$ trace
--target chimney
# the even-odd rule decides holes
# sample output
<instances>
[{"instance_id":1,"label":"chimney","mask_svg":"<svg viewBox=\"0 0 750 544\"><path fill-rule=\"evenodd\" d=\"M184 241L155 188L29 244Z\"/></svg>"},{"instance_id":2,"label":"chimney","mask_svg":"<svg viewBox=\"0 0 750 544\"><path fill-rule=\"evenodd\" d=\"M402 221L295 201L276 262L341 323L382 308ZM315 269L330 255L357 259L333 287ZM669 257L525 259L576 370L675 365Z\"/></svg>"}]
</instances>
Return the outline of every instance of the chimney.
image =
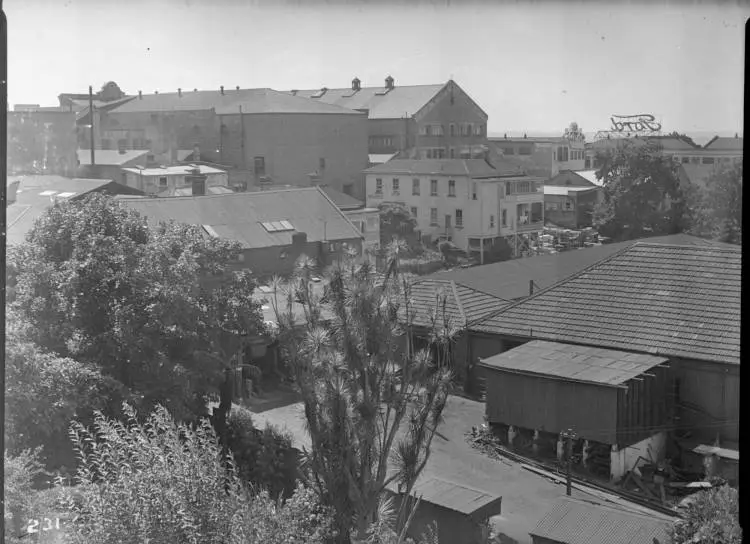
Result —
<instances>
[{"instance_id":1,"label":"chimney","mask_svg":"<svg viewBox=\"0 0 750 544\"><path fill-rule=\"evenodd\" d=\"M307 234L304 232L296 232L292 234L292 247L304 247L307 243Z\"/></svg>"},{"instance_id":2,"label":"chimney","mask_svg":"<svg viewBox=\"0 0 750 544\"><path fill-rule=\"evenodd\" d=\"M734 138L737 139L738 139L738 133L735 133L735 134Z\"/></svg>"},{"instance_id":3,"label":"chimney","mask_svg":"<svg viewBox=\"0 0 750 544\"><path fill-rule=\"evenodd\" d=\"M20 184L20 180L14 181L8 185L7 190L7 197L6 204L9 205L15 203L17 199L17 194L18 188Z\"/></svg>"},{"instance_id":4,"label":"chimney","mask_svg":"<svg viewBox=\"0 0 750 544\"><path fill-rule=\"evenodd\" d=\"M385 88L389 90L393 90L394 88L394 79L389 75L385 80Z\"/></svg>"},{"instance_id":5,"label":"chimney","mask_svg":"<svg viewBox=\"0 0 750 544\"><path fill-rule=\"evenodd\" d=\"M224 94L224 86L222 86L224 85L220 86L220 91L223 96Z\"/></svg>"},{"instance_id":6,"label":"chimney","mask_svg":"<svg viewBox=\"0 0 750 544\"><path fill-rule=\"evenodd\" d=\"M197 92L199 90L196 88L194 88L194 92Z\"/></svg>"},{"instance_id":7,"label":"chimney","mask_svg":"<svg viewBox=\"0 0 750 544\"><path fill-rule=\"evenodd\" d=\"M528 134L524 133L524 139L527 139L527 135Z\"/></svg>"},{"instance_id":8,"label":"chimney","mask_svg":"<svg viewBox=\"0 0 750 544\"><path fill-rule=\"evenodd\" d=\"M158 90L155 90L154 94L158 94Z\"/></svg>"},{"instance_id":9,"label":"chimney","mask_svg":"<svg viewBox=\"0 0 750 544\"><path fill-rule=\"evenodd\" d=\"M238 91L240 90L240 86L238 84L236 87L237 92Z\"/></svg>"},{"instance_id":10,"label":"chimney","mask_svg":"<svg viewBox=\"0 0 750 544\"><path fill-rule=\"evenodd\" d=\"M180 88L178 88L178 96L181 97L182 97L182 89Z\"/></svg>"},{"instance_id":11,"label":"chimney","mask_svg":"<svg viewBox=\"0 0 750 544\"><path fill-rule=\"evenodd\" d=\"M193 152L193 161L200 161L200 149L198 144L197 143L194 145Z\"/></svg>"},{"instance_id":12,"label":"chimney","mask_svg":"<svg viewBox=\"0 0 750 544\"><path fill-rule=\"evenodd\" d=\"M138 94L139 99L142 99L142 91L140 90L139 89Z\"/></svg>"},{"instance_id":13,"label":"chimney","mask_svg":"<svg viewBox=\"0 0 750 544\"><path fill-rule=\"evenodd\" d=\"M360 91L361 89L361 82L359 78L355 77L352 81L352 90L355 91Z\"/></svg>"}]
</instances>

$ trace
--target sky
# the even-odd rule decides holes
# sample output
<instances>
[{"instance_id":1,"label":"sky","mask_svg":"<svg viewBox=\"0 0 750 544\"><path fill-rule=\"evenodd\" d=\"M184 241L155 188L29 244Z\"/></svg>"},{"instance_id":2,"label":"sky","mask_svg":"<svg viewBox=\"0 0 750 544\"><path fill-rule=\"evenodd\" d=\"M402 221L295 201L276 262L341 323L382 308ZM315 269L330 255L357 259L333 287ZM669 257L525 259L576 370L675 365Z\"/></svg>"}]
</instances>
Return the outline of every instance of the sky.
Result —
<instances>
[{"instance_id":1,"label":"sky","mask_svg":"<svg viewBox=\"0 0 750 544\"><path fill-rule=\"evenodd\" d=\"M241 2L237 0L4 0L9 29L8 80L10 104L58 105L57 95L64 92L86 92L90 84L96 90L112 79L127 93L200 89L269 87L277 90L348 87L355 76L368 86L381 86L389 74L397 85L432 84L454 79L487 113L490 133L558 134L574 120L588 133L610 128L610 115L654 114L667 131L742 133L745 27L750 10L746 3L697 3L555 2L419 2Z\"/></svg>"}]
</instances>

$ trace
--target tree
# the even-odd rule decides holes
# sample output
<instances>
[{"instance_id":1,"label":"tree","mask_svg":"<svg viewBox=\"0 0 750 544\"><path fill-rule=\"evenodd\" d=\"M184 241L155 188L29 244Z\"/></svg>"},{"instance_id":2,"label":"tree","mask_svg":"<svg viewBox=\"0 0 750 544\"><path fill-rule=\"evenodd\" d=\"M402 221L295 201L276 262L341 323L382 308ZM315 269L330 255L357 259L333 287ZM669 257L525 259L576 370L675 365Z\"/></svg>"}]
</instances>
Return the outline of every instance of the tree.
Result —
<instances>
[{"instance_id":1,"label":"tree","mask_svg":"<svg viewBox=\"0 0 750 544\"><path fill-rule=\"evenodd\" d=\"M337 264L326 272L329 284L323 299L312 291L310 278L314 271L312 260L303 258L298 261L296 275L272 301L284 354L302 396L306 420L312 443L309 459L314 485L326 504L333 507L340 541L347 542L355 535L362 540L368 526L377 521L378 504L382 494L391 483L409 495L428 458L431 442L446 402L452 375L443 357L434 362L429 349L415 350L414 312L410 296L411 279L399 273L397 253L406 245L397 240L390 245L391 253L384 276L375 273L371 265L350 259ZM442 326L438 317L430 333L431 345L453 342L456 329ZM303 310L295 314L293 310L295 301ZM398 516L405 519L403 510Z\"/></svg>"},{"instance_id":2,"label":"tree","mask_svg":"<svg viewBox=\"0 0 750 544\"><path fill-rule=\"evenodd\" d=\"M724 485L720 487L699 492L692 496L684 514L684 518L678 521L672 526L670 536L672 544L739 544L742 540L742 529L739 523L738 491L730 486Z\"/></svg>"},{"instance_id":3,"label":"tree","mask_svg":"<svg viewBox=\"0 0 750 544\"><path fill-rule=\"evenodd\" d=\"M723 242L741 245L742 235L742 185L743 167L741 162L728 168L724 168L712 174L705 183L705 188L697 186L690 187L689 209L691 217L691 232L697 235L716 239Z\"/></svg>"},{"instance_id":4,"label":"tree","mask_svg":"<svg viewBox=\"0 0 750 544\"><path fill-rule=\"evenodd\" d=\"M329 534L330 517L309 491L299 487L285 505L272 500L267 493L251 494L241 481L231 458L224 460L216 434L206 419L193 426L176 423L166 409L158 407L141 424L133 408L125 405L126 424L97 415L93 430L88 430L78 423L72 424L71 433L80 460L75 487L60 486L60 503L73 517L66 534L71 543L141 543L167 544L175 542L216 544L235 543L259 544L304 543L322 543Z\"/></svg>"},{"instance_id":5,"label":"tree","mask_svg":"<svg viewBox=\"0 0 750 544\"><path fill-rule=\"evenodd\" d=\"M380 214L380 247L385 248L389 246L394 239L399 239L404 241L409 251L414 254L419 254L424 249L418 237L417 227L418 227L416 219L407 207L398 203L384 203L379 206Z\"/></svg>"},{"instance_id":6,"label":"tree","mask_svg":"<svg viewBox=\"0 0 750 544\"><path fill-rule=\"evenodd\" d=\"M600 234L616 240L626 240L652 235L680 233L684 228L684 196L680 189L678 174L678 164L669 157L662 154L657 143L650 142L635 144L627 141L626 143L597 156L602 165L596 176L602 180L604 197L594 210L593 222Z\"/></svg>"},{"instance_id":7,"label":"tree","mask_svg":"<svg viewBox=\"0 0 750 544\"><path fill-rule=\"evenodd\" d=\"M51 353L97 367L105 375L117 380L131 394L130 401L146 412L157 404L166 404L181 421L205 414L207 401L225 380L236 343L229 341L234 334L257 335L264 334L259 305L251 296L255 285L250 277L228 273L239 252L239 244L204 236L197 227L172 223L149 226L143 218L107 196L93 195L80 201L55 204L39 219L27 237L27 242L9 253L9 284L13 289L12 305L30 325L30 340ZM209 278L215 286L206 287Z\"/></svg>"},{"instance_id":8,"label":"tree","mask_svg":"<svg viewBox=\"0 0 750 544\"><path fill-rule=\"evenodd\" d=\"M44 474L43 466L39 458L39 450L24 450L15 455L10 455L7 449L4 454L4 517L5 523L4 542L11 544L25 542L19 538L23 533L23 526L29 518L38 514L44 503L33 491L34 482L37 477Z\"/></svg>"},{"instance_id":9,"label":"tree","mask_svg":"<svg viewBox=\"0 0 750 544\"><path fill-rule=\"evenodd\" d=\"M69 422L76 418L90 422L95 410L103 409L112 402L119 402L124 396L117 382L102 375L96 366L84 364L46 352L37 346L23 339L23 325L14 313L9 313L5 360L6 380L5 437L7 451L13 455L18 455L24 450L38 450L40 459L44 461L48 470L74 465L73 453L67 432Z\"/></svg>"}]
</instances>

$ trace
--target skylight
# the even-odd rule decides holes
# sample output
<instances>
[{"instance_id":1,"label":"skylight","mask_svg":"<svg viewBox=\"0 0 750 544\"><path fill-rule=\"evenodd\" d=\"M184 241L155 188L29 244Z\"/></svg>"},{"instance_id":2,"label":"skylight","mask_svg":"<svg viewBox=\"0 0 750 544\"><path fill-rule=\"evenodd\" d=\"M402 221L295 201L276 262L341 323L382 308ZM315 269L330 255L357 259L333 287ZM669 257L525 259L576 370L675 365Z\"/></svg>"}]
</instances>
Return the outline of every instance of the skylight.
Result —
<instances>
[{"instance_id":1,"label":"skylight","mask_svg":"<svg viewBox=\"0 0 750 544\"><path fill-rule=\"evenodd\" d=\"M261 222L262 226L269 232L282 232L286 231L295 230L291 223L286 220L282 220L283 221Z\"/></svg>"}]
</instances>

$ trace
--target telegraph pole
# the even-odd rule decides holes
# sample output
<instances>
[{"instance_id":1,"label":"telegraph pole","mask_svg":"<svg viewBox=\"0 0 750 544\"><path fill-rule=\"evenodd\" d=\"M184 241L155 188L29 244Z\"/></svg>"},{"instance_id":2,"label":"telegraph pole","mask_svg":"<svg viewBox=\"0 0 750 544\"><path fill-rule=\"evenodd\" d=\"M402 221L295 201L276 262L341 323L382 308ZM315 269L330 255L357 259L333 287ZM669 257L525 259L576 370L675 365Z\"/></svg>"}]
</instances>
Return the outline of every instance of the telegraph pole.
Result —
<instances>
[{"instance_id":1,"label":"telegraph pole","mask_svg":"<svg viewBox=\"0 0 750 544\"><path fill-rule=\"evenodd\" d=\"M572 442L577 436L572 429L568 429L568 430L562 433L562 437L566 439L567 443L566 468L566 495L571 497L572 489L571 475L572 453Z\"/></svg>"},{"instance_id":2,"label":"telegraph pole","mask_svg":"<svg viewBox=\"0 0 750 544\"><path fill-rule=\"evenodd\" d=\"M93 100L93 93L92 86L89 86L89 104L90 126L91 148L91 166L93 167L95 164L95 152L94 123Z\"/></svg>"}]
</instances>

